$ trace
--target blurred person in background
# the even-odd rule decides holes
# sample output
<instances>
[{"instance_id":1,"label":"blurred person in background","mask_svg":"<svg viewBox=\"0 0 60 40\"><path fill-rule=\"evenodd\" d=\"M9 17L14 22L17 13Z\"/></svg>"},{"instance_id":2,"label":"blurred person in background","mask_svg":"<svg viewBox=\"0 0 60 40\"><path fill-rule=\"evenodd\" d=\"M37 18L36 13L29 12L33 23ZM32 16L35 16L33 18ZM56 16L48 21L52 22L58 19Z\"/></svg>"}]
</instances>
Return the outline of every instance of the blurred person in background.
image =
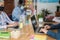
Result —
<instances>
[{"instance_id":1,"label":"blurred person in background","mask_svg":"<svg viewBox=\"0 0 60 40\"><path fill-rule=\"evenodd\" d=\"M18 23L10 20L6 13L2 10L4 10L4 7L2 6L0 6L0 28L5 28L14 27L18 25ZM7 23L8 23L8 24L7 25Z\"/></svg>"},{"instance_id":2,"label":"blurred person in background","mask_svg":"<svg viewBox=\"0 0 60 40\"><path fill-rule=\"evenodd\" d=\"M24 0L19 0L17 7L14 8L12 14L12 19L15 21L19 22L20 18L20 15L25 14L24 7Z\"/></svg>"}]
</instances>

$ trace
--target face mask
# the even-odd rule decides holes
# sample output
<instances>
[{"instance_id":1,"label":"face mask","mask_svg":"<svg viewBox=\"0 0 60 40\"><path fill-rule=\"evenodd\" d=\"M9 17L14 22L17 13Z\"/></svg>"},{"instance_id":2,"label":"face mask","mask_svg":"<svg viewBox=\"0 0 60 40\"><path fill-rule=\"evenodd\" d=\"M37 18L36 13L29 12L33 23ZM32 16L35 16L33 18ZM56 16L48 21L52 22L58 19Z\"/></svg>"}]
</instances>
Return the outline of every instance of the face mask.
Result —
<instances>
[{"instance_id":1,"label":"face mask","mask_svg":"<svg viewBox=\"0 0 60 40\"><path fill-rule=\"evenodd\" d=\"M21 9L24 9L23 5L22 7L21 5Z\"/></svg>"},{"instance_id":2,"label":"face mask","mask_svg":"<svg viewBox=\"0 0 60 40\"><path fill-rule=\"evenodd\" d=\"M5 8L0 6L0 11L4 11L2 10Z\"/></svg>"}]
</instances>

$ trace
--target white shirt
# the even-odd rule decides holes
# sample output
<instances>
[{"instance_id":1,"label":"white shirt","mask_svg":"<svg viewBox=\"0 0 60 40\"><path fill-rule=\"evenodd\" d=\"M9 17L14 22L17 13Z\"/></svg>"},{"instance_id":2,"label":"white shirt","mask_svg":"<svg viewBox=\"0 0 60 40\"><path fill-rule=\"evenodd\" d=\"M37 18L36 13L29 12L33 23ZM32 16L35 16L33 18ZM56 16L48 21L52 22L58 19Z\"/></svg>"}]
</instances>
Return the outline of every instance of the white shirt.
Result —
<instances>
[{"instance_id":1,"label":"white shirt","mask_svg":"<svg viewBox=\"0 0 60 40\"><path fill-rule=\"evenodd\" d=\"M1 12L0 17L0 28L6 28L7 22L9 24L14 22L12 21L11 21L5 12Z\"/></svg>"},{"instance_id":2,"label":"white shirt","mask_svg":"<svg viewBox=\"0 0 60 40\"><path fill-rule=\"evenodd\" d=\"M20 15L25 14L25 12L23 6L19 7L18 5L17 7L15 7L12 13L12 18L14 21L18 21L18 23L20 19Z\"/></svg>"},{"instance_id":3,"label":"white shirt","mask_svg":"<svg viewBox=\"0 0 60 40\"><path fill-rule=\"evenodd\" d=\"M55 17L54 16L53 21L60 23L60 17Z\"/></svg>"}]
</instances>

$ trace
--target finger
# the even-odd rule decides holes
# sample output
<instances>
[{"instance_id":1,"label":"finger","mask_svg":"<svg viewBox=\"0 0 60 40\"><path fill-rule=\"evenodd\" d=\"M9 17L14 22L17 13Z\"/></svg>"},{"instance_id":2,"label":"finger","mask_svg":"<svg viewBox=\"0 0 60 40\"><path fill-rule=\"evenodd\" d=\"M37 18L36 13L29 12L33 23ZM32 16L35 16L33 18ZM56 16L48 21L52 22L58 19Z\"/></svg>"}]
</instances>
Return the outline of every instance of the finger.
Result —
<instances>
[{"instance_id":1,"label":"finger","mask_svg":"<svg viewBox=\"0 0 60 40\"><path fill-rule=\"evenodd\" d=\"M44 28L48 28L48 25L47 25L45 26L44 27Z\"/></svg>"},{"instance_id":2,"label":"finger","mask_svg":"<svg viewBox=\"0 0 60 40\"><path fill-rule=\"evenodd\" d=\"M47 26L44 26L44 29L47 29Z\"/></svg>"},{"instance_id":3,"label":"finger","mask_svg":"<svg viewBox=\"0 0 60 40\"><path fill-rule=\"evenodd\" d=\"M42 29L39 31L43 32L44 28L40 28Z\"/></svg>"},{"instance_id":4,"label":"finger","mask_svg":"<svg viewBox=\"0 0 60 40\"><path fill-rule=\"evenodd\" d=\"M42 32L42 28L41 27L40 32Z\"/></svg>"}]
</instances>

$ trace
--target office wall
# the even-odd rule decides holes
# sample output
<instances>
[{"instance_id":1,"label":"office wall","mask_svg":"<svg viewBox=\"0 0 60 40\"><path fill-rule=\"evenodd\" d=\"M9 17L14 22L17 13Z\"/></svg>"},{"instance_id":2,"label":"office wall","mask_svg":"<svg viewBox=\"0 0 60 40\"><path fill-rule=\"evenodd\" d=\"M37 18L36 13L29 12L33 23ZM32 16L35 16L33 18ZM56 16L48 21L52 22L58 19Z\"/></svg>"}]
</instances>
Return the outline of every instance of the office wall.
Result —
<instances>
[{"instance_id":1,"label":"office wall","mask_svg":"<svg viewBox=\"0 0 60 40\"><path fill-rule=\"evenodd\" d=\"M14 0L14 2L15 8L18 4L18 1L20 0Z\"/></svg>"},{"instance_id":2,"label":"office wall","mask_svg":"<svg viewBox=\"0 0 60 40\"><path fill-rule=\"evenodd\" d=\"M0 6L4 6L4 2L0 2Z\"/></svg>"},{"instance_id":3,"label":"office wall","mask_svg":"<svg viewBox=\"0 0 60 40\"><path fill-rule=\"evenodd\" d=\"M0 6L4 6L4 0L0 0Z\"/></svg>"},{"instance_id":4,"label":"office wall","mask_svg":"<svg viewBox=\"0 0 60 40\"><path fill-rule=\"evenodd\" d=\"M54 13L51 15L55 15L56 10L56 6L59 5L56 1L56 3L43 3L37 2L37 13L39 13L42 9L46 9L50 10L50 12Z\"/></svg>"}]
</instances>

